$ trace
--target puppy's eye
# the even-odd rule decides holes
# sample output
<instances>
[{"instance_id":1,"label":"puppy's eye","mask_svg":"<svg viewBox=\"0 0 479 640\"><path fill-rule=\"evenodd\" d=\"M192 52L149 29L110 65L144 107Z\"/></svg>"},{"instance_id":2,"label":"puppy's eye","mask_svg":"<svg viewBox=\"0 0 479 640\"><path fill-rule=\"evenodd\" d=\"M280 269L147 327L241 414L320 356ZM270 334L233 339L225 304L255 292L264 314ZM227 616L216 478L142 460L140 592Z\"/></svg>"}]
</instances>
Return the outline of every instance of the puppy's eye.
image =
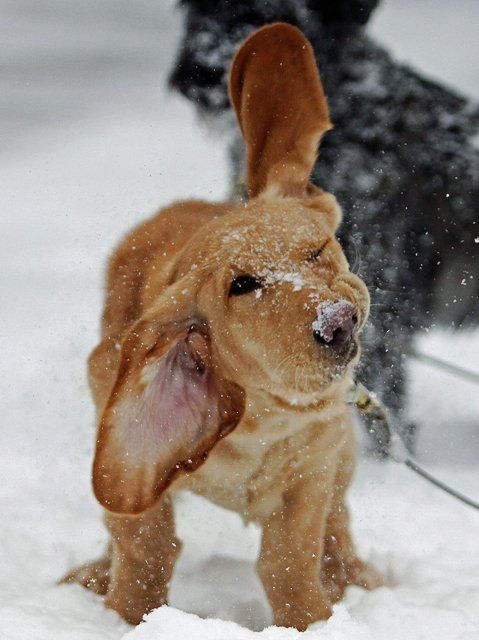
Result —
<instances>
[{"instance_id":1,"label":"puppy's eye","mask_svg":"<svg viewBox=\"0 0 479 640\"><path fill-rule=\"evenodd\" d=\"M229 292L229 296L236 296L246 294L255 290L261 287L261 282L256 278L250 275L241 275L234 279L231 284Z\"/></svg>"},{"instance_id":2,"label":"puppy's eye","mask_svg":"<svg viewBox=\"0 0 479 640\"><path fill-rule=\"evenodd\" d=\"M321 248L314 249L308 252L307 259L310 262L315 262L318 260L326 246L327 242L320 247Z\"/></svg>"}]
</instances>

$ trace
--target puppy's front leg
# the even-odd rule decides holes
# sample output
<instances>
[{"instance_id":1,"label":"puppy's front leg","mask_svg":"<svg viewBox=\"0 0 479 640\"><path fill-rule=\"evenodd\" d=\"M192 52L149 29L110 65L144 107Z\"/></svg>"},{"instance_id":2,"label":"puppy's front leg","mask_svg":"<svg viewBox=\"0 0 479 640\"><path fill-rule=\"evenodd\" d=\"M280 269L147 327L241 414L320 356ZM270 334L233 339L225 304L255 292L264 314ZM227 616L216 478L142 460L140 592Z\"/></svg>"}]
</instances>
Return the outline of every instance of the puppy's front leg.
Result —
<instances>
[{"instance_id":1,"label":"puppy's front leg","mask_svg":"<svg viewBox=\"0 0 479 640\"><path fill-rule=\"evenodd\" d=\"M375 568L358 557L350 532L349 516L348 509L345 503L345 492L352 479L355 461L355 446L350 442L344 448L338 461L338 468L334 483L332 503L328 518L322 566L322 575L323 585L327 590L332 602L336 602L342 597L347 586L353 584L371 590L383 585L384 580Z\"/></svg>"},{"instance_id":2,"label":"puppy's front leg","mask_svg":"<svg viewBox=\"0 0 479 640\"><path fill-rule=\"evenodd\" d=\"M112 537L112 545L110 581L105 600L106 604L117 611L124 619L133 624L139 624L144 614L167 602L168 589L176 560L182 545L175 536L173 513L170 501L167 495L157 506L137 516L116 515L108 512L104 518Z\"/></svg>"},{"instance_id":3,"label":"puppy's front leg","mask_svg":"<svg viewBox=\"0 0 479 640\"><path fill-rule=\"evenodd\" d=\"M262 522L263 532L261 549L257 569L272 608L275 624L303 630L314 621L328 618L331 614L331 605L328 595L320 580L320 568L324 547L327 519L331 504L334 470L326 469L321 473L299 478L293 487L284 492L282 506Z\"/></svg>"}]
</instances>

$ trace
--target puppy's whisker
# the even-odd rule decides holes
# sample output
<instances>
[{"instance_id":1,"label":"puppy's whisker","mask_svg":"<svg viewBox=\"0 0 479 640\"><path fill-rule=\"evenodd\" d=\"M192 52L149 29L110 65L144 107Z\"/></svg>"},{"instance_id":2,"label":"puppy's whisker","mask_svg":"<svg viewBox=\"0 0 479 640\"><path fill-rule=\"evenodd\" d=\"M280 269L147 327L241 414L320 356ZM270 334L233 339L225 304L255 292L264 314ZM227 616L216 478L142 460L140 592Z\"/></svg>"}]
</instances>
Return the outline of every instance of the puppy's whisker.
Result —
<instances>
[{"instance_id":1,"label":"puppy's whisker","mask_svg":"<svg viewBox=\"0 0 479 640\"><path fill-rule=\"evenodd\" d=\"M308 393L310 389L309 380L309 376L307 372L305 367L302 367L301 372L301 388L303 392Z\"/></svg>"},{"instance_id":2,"label":"puppy's whisker","mask_svg":"<svg viewBox=\"0 0 479 640\"><path fill-rule=\"evenodd\" d=\"M350 270L353 274L359 275L361 268L361 254L359 248L359 238L356 236L352 236L351 240L352 242L352 247L354 251L354 259L353 264Z\"/></svg>"},{"instance_id":3,"label":"puppy's whisker","mask_svg":"<svg viewBox=\"0 0 479 640\"><path fill-rule=\"evenodd\" d=\"M284 373L286 373L287 367L295 360L296 356L295 354L290 354L284 358L283 359L275 369L275 374L277 374L279 378L283 377Z\"/></svg>"},{"instance_id":4,"label":"puppy's whisker","mask_svg":"<svg viewBox=\"0 0 479 640\"><path fill-rule=\"evenodd\" d=\"M302 369L301 367L296 367L295 372L295 391L296 393L300 393L301 392L300 381L300 377Z\"/></svg>"}]
</instances>

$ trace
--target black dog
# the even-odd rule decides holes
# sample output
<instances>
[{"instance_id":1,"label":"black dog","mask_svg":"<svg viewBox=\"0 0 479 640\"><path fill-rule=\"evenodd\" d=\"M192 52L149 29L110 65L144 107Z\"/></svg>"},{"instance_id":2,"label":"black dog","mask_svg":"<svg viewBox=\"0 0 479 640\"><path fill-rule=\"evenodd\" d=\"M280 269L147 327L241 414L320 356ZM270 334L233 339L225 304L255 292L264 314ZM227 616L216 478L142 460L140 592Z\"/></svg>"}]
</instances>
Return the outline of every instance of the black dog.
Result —
<instances>
[{"instance_id":1,"label":"black dog","mask_svg":"<svg viewBox=\"0 0 479 640\"><path fill-rule=\"evenodd\" d=\"M458 328L479 319L479 223L476 216L479 205L479 151L472 141L479 128L479 110L473 111L464 99L423 78L409 69L394 62L386 51L369 39L362 30L378 0L194 0L182 0L187 11L184 43L171 78L172 84L203 110L216 114L229 108L227 93L227 70L239 42L252 30L268 22L285 21L299 27L313 44L329 101L331 117L335 127L322 142L321 157L313 177L315 182L334 193L343 207L342 241L351 261L368 284L374 301L359 378L380 395L391 411L407 444L412 447L414 428L402 418L405 388L404 364L415 332L440 324ZM242 148L238 139L231 150L236 176L241 172ZM367 229L367 235L361 236L359 229Z\"/></svg>"}]
</instances>

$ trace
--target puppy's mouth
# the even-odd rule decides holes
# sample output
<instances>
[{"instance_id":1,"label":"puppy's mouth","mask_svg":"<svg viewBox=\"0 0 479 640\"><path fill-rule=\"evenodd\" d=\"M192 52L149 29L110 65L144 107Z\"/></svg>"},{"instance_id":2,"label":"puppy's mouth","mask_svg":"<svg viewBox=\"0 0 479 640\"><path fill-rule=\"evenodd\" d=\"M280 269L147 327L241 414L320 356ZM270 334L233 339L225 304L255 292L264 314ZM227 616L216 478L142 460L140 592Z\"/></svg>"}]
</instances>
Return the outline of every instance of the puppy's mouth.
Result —
<instances>
[{"instance_id":1,"label":"puppy's mouth","mask_svg":"<svg viewBox=\"0 0 479 640\"><path fill-rule=\"evenodd\" d=\"M340 347L335 348L323 346L320 352L316 351L316 357L311 361L307 367L299 366L297 375L295 379L295 392L301 391L306 394L316 394L323 391L347 374L348 370L359 354L360 346L357 336L356 336Z\"/></svg>"},{"instance_id":2,"label":"puppy's mouth","mask_svg":"<svg viewBox=\"0 0 479 640\"><path fill-rule=\"evenodd\" d=\"M347 343L338 349L334 349L331 355L333 361L331 366L331 372L333 377L339 377L346 370L349 365L357 356L359 352L359 343L357 338L353 338Z\"/></svg>"},{"instance_id":3,"label":"puppy's mouth","mask_svg":"<svg viewBox=\"0 0 479 640\"><path fill-rule=\"evenodd\" d=\"M326 379L333 380L339 378L345 373L349 366L357 357L359 353L360 347L359 341L356 334L351 339L339 347L334 347L322 346L320 357L322 361L318 371L318 378L325 380Z\"/></svg>"}]
</instances>

